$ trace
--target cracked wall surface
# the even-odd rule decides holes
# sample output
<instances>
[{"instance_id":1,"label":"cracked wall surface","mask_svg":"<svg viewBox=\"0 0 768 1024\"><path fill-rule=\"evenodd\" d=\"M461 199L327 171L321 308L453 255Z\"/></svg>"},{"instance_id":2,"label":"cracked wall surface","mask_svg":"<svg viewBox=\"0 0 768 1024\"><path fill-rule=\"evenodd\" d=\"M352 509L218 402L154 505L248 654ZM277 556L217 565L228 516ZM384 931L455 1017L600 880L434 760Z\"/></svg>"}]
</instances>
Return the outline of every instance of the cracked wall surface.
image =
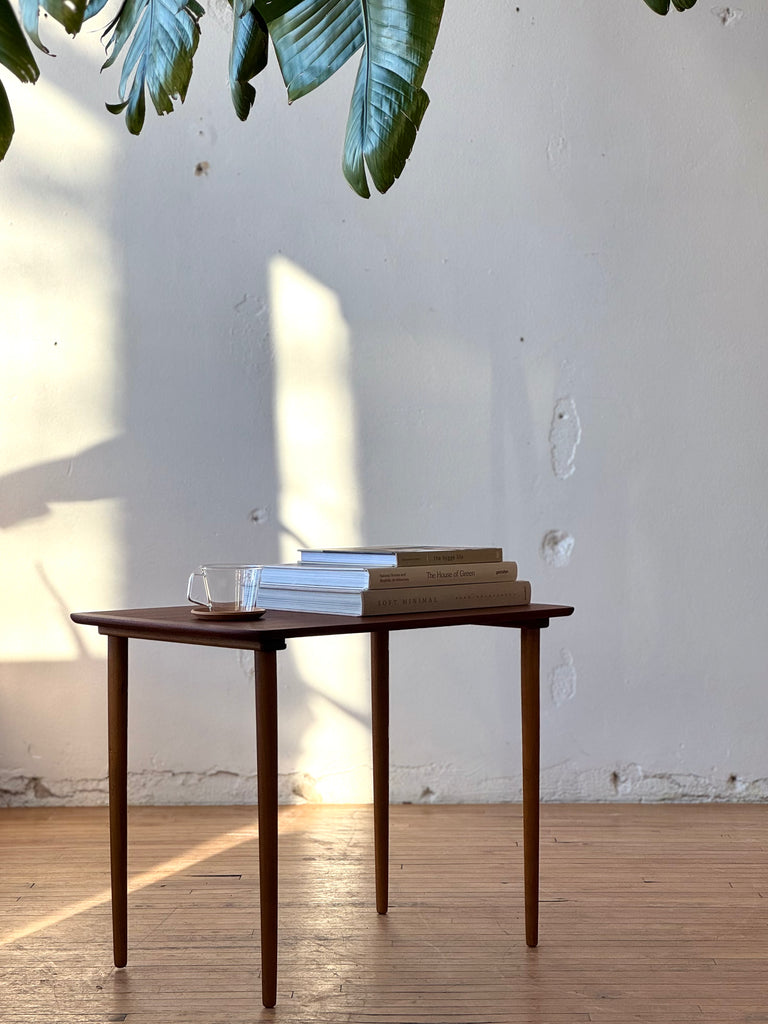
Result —
<instances>
[{"instance_id":1,"label":"cracked wall surface","mask_svg":"<svg viewBox=\"0 0 768 1024\"><path fill-rule=\"evenodd\" d=\"M606 771L574 772L558 767L543 768L541 776L541 798L543 802L613 802L634 803L657 802L699 803L714 802L758 803L768 800L768 777L749 779L733 776L702 777L687 773L647 772L640 765L628 764ZM521 802L521 776L482 778L450 765L428 765L391 768L390 801L397 804L435 803L439 804ZM135 805L248 805L257 803L257 776L212 769L204 772L128 772L128 801ZM39 778L0 772L0 807L97 806L108 803L108 779L61 779L48 783ZM322 803L322 781L300 771L278 776L278 799L281 804ZM351 772L348 783L351 792L359 795L352 802L370 802L370 771Z\"/></svg>"},{"instance_id":2,"label":"cracked wall surface","mask_svg":"<svg viewBox=\"0 0 768 1024\"><path fill-rule=\"evenodd\" d=\"M349 98L343 87L286 108L277 67L266 69L250 124L235 121L216 49L226 54L225 5L217 0L186 103L133 139L95 103L98 39L77 38L81 61L63 55L33 89L8 81L17 133L1 168L0 374L0 802L12 805L97 803L107 798L106 637L71 622L70 611L183 604L188 574L201 562L286 562L300 547L350 544L473 544L501 546L532 585L534 601L575 605L573 617L552 622L541 636L542 790L545 800L761 800L766 798L768 503L768 305L764 251L768 228L768 105L760 101L768 49L767 5L702 7L662 20L642 4L473 5L473 39L482 40L483 61L468 62L462 5L447 5L426 88L432 100L408 167L389 194L361 202L337 170ZM417 802L520 799L519 636L512 630L465 627L390 636L392 799ZM129 741L130 799L142 803L252 803L257 786L252 654L143 641L130 644ZM290 642L278 660L280 800L360 803L371 799L369 654L363 637Z\"/></svg>"}]
</instances>

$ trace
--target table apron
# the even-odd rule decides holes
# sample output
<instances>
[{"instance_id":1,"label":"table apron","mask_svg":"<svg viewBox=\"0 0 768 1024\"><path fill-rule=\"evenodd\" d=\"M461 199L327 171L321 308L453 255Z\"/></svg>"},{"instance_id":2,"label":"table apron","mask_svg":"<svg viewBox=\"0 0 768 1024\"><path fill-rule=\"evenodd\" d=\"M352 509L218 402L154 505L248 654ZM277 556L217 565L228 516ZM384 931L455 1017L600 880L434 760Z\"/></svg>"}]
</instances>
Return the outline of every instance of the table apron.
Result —
<instances>
[{"instance_id":1,"label":"table apron","mask_svg":"<svg viewBox=\"0 0 768 1024\"><path fill-rule=\"evenodd\" d=\"M98 632L102 635L169 643L178 643L190 645L254 651L278 651L286 649L286 639L301 639L305 634L292 635L274 634L261 635L258 640L250 640L233 637L187 634L183 631L167 630L158 631L150 629L144 630L134 624L130 627L111 625L98 625ZM547 628L550 620L545 618L522 623L494 622L483 621L475 622L469 621L460 624L464 625L527 630L536 630ZM355 628L343 633L334 632L326 634L319 632L314 636L351 635L371 635L389 632L385 627L378 625L376 629L366 630L356 623ZM401 626L393 623L392 633L408 630L419 626Z\"/></svg>"},{"instance_id":2,"label":"table apron","mask_svg":"<svg viewBox=\"0 0 768 1024\"><path fill-rule=\"evenodd\" d=\"M279 636L275 637L264 636L260 640L251 642L223 637L204 637L186 636L176 633L169 635L142 631L135 628L125 629L111 626L107 627L100 626L97 631L103 635L167 643L178 643L197 646L214 647L237 650L262 651L280 651L286 649L286 640Z\"/></svg>"}]
</instances>

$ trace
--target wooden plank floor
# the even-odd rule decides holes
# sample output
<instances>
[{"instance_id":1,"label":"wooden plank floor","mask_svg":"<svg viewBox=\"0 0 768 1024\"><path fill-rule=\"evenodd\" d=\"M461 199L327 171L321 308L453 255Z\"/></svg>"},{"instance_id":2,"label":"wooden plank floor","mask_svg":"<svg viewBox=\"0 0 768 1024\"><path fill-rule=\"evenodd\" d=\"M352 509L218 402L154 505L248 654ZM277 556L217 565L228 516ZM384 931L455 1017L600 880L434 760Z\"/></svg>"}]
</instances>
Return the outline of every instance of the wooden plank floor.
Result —
<instances>
[{"instance_id":1,"label":"wooden plank floor","mask_svg":"<svg viewBox=\"0 0 768 1024\"><path fill-rule=\"evenodd\" d=\"M256 817L254 808L134 808L130 813L129 966L117 971L111 961L106 809L0 809L0 1021L4 1024L256 1024L584 1024L768 1022L768 808L757 806L663 806L545 805L542 809L541 946L525 948L522 912L521 814L519 806L394 806L391 811L391 913L380 918L374 910L371 807L306 806L281 808L280 949L277 1008L265 1011L260 1003Z\"/></svg>"}]
</instances>

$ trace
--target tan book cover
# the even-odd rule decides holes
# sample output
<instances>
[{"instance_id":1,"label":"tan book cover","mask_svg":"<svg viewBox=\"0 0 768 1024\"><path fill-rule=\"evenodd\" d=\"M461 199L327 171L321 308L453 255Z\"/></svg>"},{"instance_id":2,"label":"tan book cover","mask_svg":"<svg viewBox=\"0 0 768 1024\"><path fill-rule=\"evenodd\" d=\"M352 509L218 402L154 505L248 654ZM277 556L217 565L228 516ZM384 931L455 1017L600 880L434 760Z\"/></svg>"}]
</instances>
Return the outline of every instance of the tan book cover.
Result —
<instances>
[{"instance_id":1,"label":"tan book cover","mask_svg":"<svg viewBox=\"0 0 768 1024\"><path fill-rule=\"evenodd\" d=\"M502 560L502 549L497 547L400 546L360 547L311 549L300 549L300 558L302 563L314 563L379 566L408 566L413 565L485 562Z\"/></svg>"},{"instance_id":2,"label":"tan book cover","mask_svg":"<svg viewBox=\"0 0 768 1024\"><path fill-rule=\"evenodd\" d=\"M461 583L509 582L517 580L518 564L513 561L468 563L386 567L357 567L330 565L316 565L309 563L293 563L263 566L261 574L262 585L290 587L314 587L362 590L449 585Z\"/></svg>"},{"instance_id":3,"label":"tan book cover","mask_svg":"<svg viewBox=\"0 0 768 1024\"><path fill-rule=\"evenodd\" d=\"M343 615L395 614L405 612L429 611L522 605L530 603L531 586L529 581L513 581L505 583L475 583L426 587L358 591L322 588L304 588L259 586L259 600L261 606L269 609L313 612Z\"/></svg>"}]
</instances>

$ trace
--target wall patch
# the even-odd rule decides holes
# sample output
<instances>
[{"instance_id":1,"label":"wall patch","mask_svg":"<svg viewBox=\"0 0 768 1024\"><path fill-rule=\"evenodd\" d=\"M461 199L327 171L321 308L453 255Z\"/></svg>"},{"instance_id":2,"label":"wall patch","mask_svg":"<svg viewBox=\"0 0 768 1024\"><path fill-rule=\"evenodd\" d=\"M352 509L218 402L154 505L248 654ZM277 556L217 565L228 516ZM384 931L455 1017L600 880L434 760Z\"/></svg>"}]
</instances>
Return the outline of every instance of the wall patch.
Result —
<instances>
[{"instance_id":1,"label":"wall patch","mask_svg":"<svg viewBox=\"0 0 768 1024\"><path fill-rule=\"evenodd\" d=\"M550 691L554 705L558 707L575 696L577 678L573 656L568 649L563 648L560 653L561 663L554 667L550 675Z\"/></svg>"},{"instance_id":2,"label":"wall patch","mask_svg":"<svg viewBox=\"0 0 768 1024\"><path fill-rule=\"evenodd\" d=\"M566 479L574 473L576 450L581 439L581 426L574 399L568 396L558 399L555 405L549 435L552 468L556 476L561 479Z\"/></svg>"},{"instance_id":3,"label":"wall patch","mask_svg":"<svg viewBox=\"0 0 768 1024\"><path fill-rule=\"evenodd\" d=\"M564 531L550 530L543 537L540 548L541 557L547 565L556 568L565 567L570 561L575 543L575 537Z\"/></svg>"}]
</instances>

